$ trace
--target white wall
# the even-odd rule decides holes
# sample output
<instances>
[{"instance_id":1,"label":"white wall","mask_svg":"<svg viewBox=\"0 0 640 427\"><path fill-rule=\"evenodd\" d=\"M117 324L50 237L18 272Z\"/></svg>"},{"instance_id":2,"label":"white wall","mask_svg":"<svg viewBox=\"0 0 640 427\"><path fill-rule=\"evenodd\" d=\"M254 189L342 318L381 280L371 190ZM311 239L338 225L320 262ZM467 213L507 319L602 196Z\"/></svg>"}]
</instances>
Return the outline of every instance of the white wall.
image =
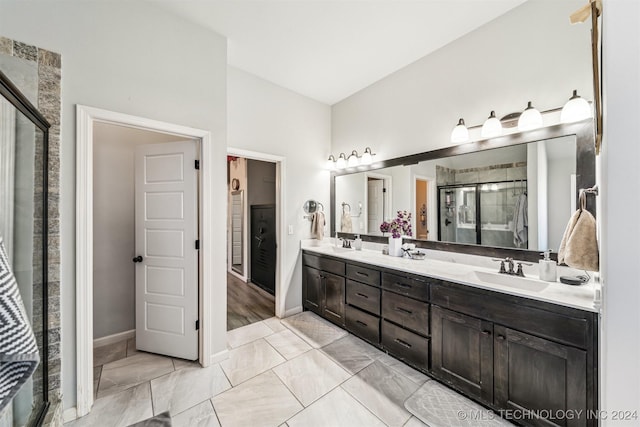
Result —
<instances>
[{"instance_id":1,"label":"white wall","mask_svg":"<svg viewBox=\"0 0 640 427\"><path fill-rule=\"evenodd\" d=\"M492 109L499 116L524 109L529 99L540 111L563 106L575 88L587 99L592 99L590 64L589 25L570 25L568 17L576 9L585 4L583 0L558 1L530 0L491 22L333 106L332 137L332 152L350 152L353 148L370 146L380 160L450 146L450 133L458 118L463 116L468 126L482 124Z\"/></svg>"},{"instance_id":2,"label":"white wall","mask_svg":"<svg viewBox=\"0 0 640 427\"><path fill-rule=\"evenodd\" d=\"M135 264L131 261L135 255L135 210L134 177L135 147L139 145L178 141L175 136L108 124L99 123L94 126L94 175L93 190L94 222L93 299L94 339L135 329Z\"/></svg>"},{"instance_id":3,"label":"white wall","mask_svg":"<svg viewBox=\"0 0 640 427\"><path fill-rule=\"evenodd\" d=\"M330 150L330 136L331 118L329 106L289 91L236 68L228 67L228 142L230 147L286 157L285 183L283 190L285 194L284 207L285 223L294 227L293 235L285 234L286 250L285 257L285 269L282 273L286 281L285 298L285 311L301 308L301 284L300 239L310 238L310 222L304 218L303 204L308 199L315 199L323 203L328 218L329 208L329 172L323 169Z\"/></svg>"},{"instance_id":4,"label":"white wall","mask_svg":"<svg viewBox=\"0 0 640 427\"><path fill-rule=\"evenodd\" d=\"M75 289L75 104L82 104L212 131L213 150L218 163L211 167L214 185L213 198L224 205L213 213L213 221L222 225L226 222L225 156L226 152L226 38L169 14L148 3L128 2L42 1L25 3L20 1L7 0L0 3L0 32L4 36L62 54L61 193L60 197L61 247L62 375L65 409L76 405ZM226 280L214 280L211 305L213 316L212 353L226 351ZM214 276L223 278L225 273L225 243L223 238L212 242L212 265Z\"/></svg>"},{"instance_id":5,"label":"white wall","mask_svg":"<svg viewBox=\"0 0 640 427\"><path fill-rule=\"evenodd\" d=\"M605 131L601 157L601 194L598 198L598 210L601 227L601 268L604 285L604 296L603 305L605 318L602 325L603 335L601 345L602 369L600 383L603 409L610 411L617 410L638 410L640 406L640 291L638 276L638 261L640 257L640 225L635 215L640 209L638 190L640 183L640 119L640 38L640 3L635 0L610 0L604 2L603 25L603 76L605 115L604 119ZM637 425L637 419L624 422L607 421L603 425L619 426Z\"/></svg>"}]
</instances>

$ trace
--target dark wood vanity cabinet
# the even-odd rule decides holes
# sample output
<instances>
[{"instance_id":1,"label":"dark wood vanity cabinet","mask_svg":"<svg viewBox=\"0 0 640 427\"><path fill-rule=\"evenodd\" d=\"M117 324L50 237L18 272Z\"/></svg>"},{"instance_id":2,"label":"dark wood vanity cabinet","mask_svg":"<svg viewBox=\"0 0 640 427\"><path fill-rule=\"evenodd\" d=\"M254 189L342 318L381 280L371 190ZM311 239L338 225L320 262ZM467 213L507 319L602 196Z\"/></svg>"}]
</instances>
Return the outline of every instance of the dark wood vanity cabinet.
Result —
<instances>
[{"instance_id":1,"label":"dark wood vanity cabinet","mask_svg":"<svg viewBox=\"0 0 640 427\"><path fill-rule=\"evenodd\" d=\"M521 417L513 421L518 424L552 426L589 426L598 424L596 420L586 418L587 412L598 408L597 339L598 317L596 313L408 273L304 253L303 257L303 295L304 307L339 325L397 358L508 417L510 412ZM522 417L523 410L539 414L553 414L551 418ZM559 414L570 414L565 418L555 418Z\"/></svg>"},{"instance_id":2,"label":"dark wood vanity cabinet","mask_svg":"<svg viewBox=\"0 0 640 427\"><path fill-rule=\"evenodd\" d=\"M340 261L307 254L304 254L303 279L303 304L304 308L311 310L330 321L343 327L345 326L345 278L341 276L345 271L345 263Z\"/></svg>"},{"instance_id":3,"label":"dark wood vanity cabinet","mask_svg":"<svg viewBox=\"0 0 640 427\"><path fill-rule=\"evenodd\" d=\"M432 318L432 374L444 382L487 404L493 404L494 351L493 340L493 324L476 318L441 308L433 305L431 314Z\"/></svg>"}]
</instances>

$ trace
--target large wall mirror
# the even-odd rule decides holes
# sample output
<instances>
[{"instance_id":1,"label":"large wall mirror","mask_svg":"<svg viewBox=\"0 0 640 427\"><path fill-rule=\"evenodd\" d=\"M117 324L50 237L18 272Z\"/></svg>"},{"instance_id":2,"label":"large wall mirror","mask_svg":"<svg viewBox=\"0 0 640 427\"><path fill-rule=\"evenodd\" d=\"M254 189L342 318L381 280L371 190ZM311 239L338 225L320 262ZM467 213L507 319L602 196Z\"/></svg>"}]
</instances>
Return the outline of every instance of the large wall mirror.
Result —
<instances>
[{"instance_id":1,"label":"large wall mirror","mask_svg":"<svg viewBox=\"0 0 640 427\"><path fill-rule=\"evenodd\" d=\"M367 240L384 242L386 238L380 230L380 223L394 219L398 211L411 212L412 237L420 247L492 256L512 256L522 260L537 260L541 251L550 249L557 253L566 224L577 205L578 191L595 185L595 163L594 132L592 119L577 123L556 125L531 131L507 135L379 162L371 166L333 172L331 178L331 222L334 232L350 235L361 234ZM595 202L591 196L586 207L595 215Z\"/></svg>"}]
</instances>

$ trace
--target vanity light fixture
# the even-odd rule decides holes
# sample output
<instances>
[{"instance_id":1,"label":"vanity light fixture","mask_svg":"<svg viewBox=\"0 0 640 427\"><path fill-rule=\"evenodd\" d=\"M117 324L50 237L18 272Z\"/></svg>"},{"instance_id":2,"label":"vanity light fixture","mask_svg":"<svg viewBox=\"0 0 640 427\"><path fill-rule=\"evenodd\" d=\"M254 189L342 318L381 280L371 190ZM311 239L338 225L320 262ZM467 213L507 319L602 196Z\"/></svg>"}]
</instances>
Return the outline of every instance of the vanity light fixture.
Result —
<instances>
[{"instance_id":1,"label":"vanity light fixture","mask_svg":"<svg viewBox=\"0 0 640 427\"><path fill-rule=\"evenodd\" d=\"M340 154L336 162L336 169L342 169L346 168L347 164L347 161L345 153L340 153Z\"/></svg>"},{"instance_id":2,"label":"vanity light fixture","mask_svg":"<svg viewBox=\"0 0 640 427\"><path fill-rule=\"evenodd\" d=\"M371 165L373 161L372 156L374 155L373 154L370 147L366 147L363 154L360 159L360 163L363 165Z\"/></svg>"},{"instance_id":3,"label":"vanity light fixture","mask_svg":"<svg viewBox=\"0 0 640 427\"><path fill-rule=\"evenodd\" d=\"M460 143L468 141L469 137L469 133L463 118L460 118L458 123L453 129L451 135L451 142L456 143Z\"/></svg>"},{"instance_id":4,"label":"vanity light fixture","mask_svg":"<svg viewBox=\"0 0 640 427\"><path fill-rule=\"evenodd\" d=\"M569 100L564 106L562 110L560 119L561 123L570 123L580 121L592 117L592 112L591 107L588 102L577 94L577 90L573 90L573 94Z\"/></svg>"},{"instance_id":5,"label":"vanity light fixture","mask_svg":"<svg viewBox=\"0 0 640 427\"><path fill-rule=\"evenodd\" d=\"M518 131L525 131L535 129L541 127L543 124L543 120L541 115L539 111L532 106L532 102L529 100L527 107L520 116L518 123Z\"/></svg>"},{"instance_id":6,"label":"vanity light fixture","mask_svg":"<svg viewBox=\"0 0 640 427\"><path fill-rule=\"evenodd\" d=\"M482 127L481 134L482 138L488 138L498 136L502 134L502 125L499 119L495 115L495 111L492 110L489 117L484 123Z\"/></svg>"},{"instance_id":7,"label":"vanity light fixture","mask_svg":"<svg viewBox=\"0 0 640 427\"><path fill-rule=\"evenodd\" d=\"M336 167L336 162L335 157L331 154L327 159L325 168L328 170L334 170Z\"/></svg>"},{"instance_id":8,"label":"vanity light fixture","mask_svg":"<svg viewBox=\"0 0 640 427\"><path fill-rule=\"evenodd\" d=\"M353 150L350 156L348 157L347 166L351 168L352 167L356 167L360 164L360 160L359 158L356 150Z\"/></svg>"}]
</instances>

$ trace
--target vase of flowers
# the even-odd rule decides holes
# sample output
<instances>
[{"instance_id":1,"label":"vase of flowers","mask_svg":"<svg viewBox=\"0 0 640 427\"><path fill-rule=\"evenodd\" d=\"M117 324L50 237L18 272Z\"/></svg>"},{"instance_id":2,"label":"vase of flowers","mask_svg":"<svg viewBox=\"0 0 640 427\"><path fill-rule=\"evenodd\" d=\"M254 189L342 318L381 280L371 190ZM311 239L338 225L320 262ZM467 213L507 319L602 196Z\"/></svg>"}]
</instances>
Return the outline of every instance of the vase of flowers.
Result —
<instances>
[{"instance_id":1,"label":"vase of flowers","mask_svg":"<svg viewBox=\"0 0 640 427\"><path fill-rule=\"evenodd\" d=\"M389 255L400 257L403 255L402 244L402 240L403 236L412 237L411 219L411 213L406 211L397 211L397 215L396 218L389 222L385 221L380 225L380 230L383 234L388 232L392 233L389 237Z\"/></svg>"}]
</instances>

